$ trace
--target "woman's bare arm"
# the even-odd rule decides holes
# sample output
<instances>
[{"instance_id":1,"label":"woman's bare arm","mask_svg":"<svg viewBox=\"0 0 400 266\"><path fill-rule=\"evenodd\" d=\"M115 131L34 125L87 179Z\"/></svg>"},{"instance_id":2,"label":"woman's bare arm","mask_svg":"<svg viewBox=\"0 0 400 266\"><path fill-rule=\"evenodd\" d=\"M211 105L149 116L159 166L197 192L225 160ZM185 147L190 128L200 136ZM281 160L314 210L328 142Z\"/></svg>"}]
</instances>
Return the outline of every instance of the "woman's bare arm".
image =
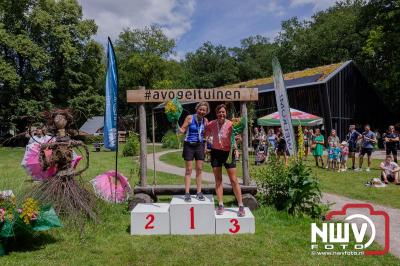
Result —
<instances>
[{"instance_id":1,"label":"woman's bare arm","mask_svg":"<svg viewBox=\"0 0 400 266\"><path fill-rule=\"evenodd\" d=\"M180 128L179 126L179 132L180 134L184 134L186 132L187 128L191 122L192 118L192 115L188 115L185 119L183 124Z\"/></svg>"}]
</instances>

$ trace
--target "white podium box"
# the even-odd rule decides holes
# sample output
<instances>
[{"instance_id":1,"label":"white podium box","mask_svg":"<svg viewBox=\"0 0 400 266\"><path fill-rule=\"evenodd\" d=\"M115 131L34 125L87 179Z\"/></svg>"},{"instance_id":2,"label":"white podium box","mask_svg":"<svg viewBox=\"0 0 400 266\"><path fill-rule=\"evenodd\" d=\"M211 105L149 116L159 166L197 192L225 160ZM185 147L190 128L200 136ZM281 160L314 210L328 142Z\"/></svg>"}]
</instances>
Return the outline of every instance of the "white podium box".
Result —
<instances>
[{"instance_id":1,"label":"white podium box","mask_svg":"<svg viewBox=\"0 0 400 266\"><path fill-rule=\"evenodd\" d=\"M184 202L184 195L174 196L173 197L170 203L170 218L171 234L186 235L211 234L215 234L215 214L214 200L212 195L205 195L205 201L200 201L195 198L196 197L192 195L191 202Z\"/></svg>"},{"instance_id":2,"label":"white podium box","mask_svg":"<svg viewBox=\"0 0 400 266\"><path fill-rule=\"evenodd\" d=\"M169 213L170 203L139 203L131 212L131 235L161 235L170 234L170 222Z\"/></svg>"},{"instance_id":3,"label":"white podium box","mask_svg":"<svg viewBox=\"0 0 400 266\"><path fill-rule=\"evenodd\" d=\"M234 234L255 233L255 219L249 208L245 207L245 211L246 215L243 217L238 217L238 208L225 208L223 215L215 215L216 223L216 234Z\"/></svg>"}]
</instances>

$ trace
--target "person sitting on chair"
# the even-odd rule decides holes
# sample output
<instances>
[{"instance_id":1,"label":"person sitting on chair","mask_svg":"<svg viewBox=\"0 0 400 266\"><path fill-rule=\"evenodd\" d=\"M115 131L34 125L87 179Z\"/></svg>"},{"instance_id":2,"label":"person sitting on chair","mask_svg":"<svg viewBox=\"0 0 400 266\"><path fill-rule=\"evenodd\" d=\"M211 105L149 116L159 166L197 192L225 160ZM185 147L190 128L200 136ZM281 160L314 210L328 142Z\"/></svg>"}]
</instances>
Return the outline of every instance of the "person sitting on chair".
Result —
<instances>
[{"instance_id":1,"label":"person sitting on chair","mask_svg":"<svg viewBox=\"0 0 400 266\"><path fill-rule=\"evenodd\" d=\"M400 168L396 163L391 160L393 160L391 155L387 155L385 161L383 161L380 165L381 173L381 177L382 181L386 184L388 184L388 182L393 182L397 185L400 185L400 182L398 181L398 177L400 169Z\"/></svg>"}]
</instances>

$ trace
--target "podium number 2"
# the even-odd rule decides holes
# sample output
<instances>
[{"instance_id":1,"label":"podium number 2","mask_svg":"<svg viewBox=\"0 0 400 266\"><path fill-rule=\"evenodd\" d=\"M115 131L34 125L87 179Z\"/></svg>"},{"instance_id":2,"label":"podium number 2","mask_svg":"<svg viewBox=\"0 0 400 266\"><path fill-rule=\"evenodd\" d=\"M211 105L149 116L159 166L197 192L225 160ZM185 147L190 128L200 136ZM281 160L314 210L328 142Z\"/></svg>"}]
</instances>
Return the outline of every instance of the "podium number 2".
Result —
<instances>
[{"instance_id":1,"label":"podium number 2","mask_svg":"<svg viewBox=\"0 0 400 266\"><path fill-rule=\"evenodd\" d=\"M230 222L233 226L233 228L229 228L229 232L233 233L233 234L237 233L240 229L240 226L237 219L231 219Z\"/></svg>"},{"instance_id":2,"label":"podium number 2","mask_svg":"<svg viewBox=\"0 0 400 266\"><path fill-rule=\"evenodd\" d=\"M154 226L151 224L153 223L155 218L153 214L150 214L146 216L146 220L150 220L149 221L145 226L145 229L154 229Z\"/></svg>"},{"instance_id":3,"label":"podium number 2","mask_svg":"<svg viewBox=\"0 0 400 266\"><path fill-rule=\"evenodd\" d=\"M191 207L190 210L190 229L195 229L194 218L194 207Z\"/></svg>"}]
</instances>

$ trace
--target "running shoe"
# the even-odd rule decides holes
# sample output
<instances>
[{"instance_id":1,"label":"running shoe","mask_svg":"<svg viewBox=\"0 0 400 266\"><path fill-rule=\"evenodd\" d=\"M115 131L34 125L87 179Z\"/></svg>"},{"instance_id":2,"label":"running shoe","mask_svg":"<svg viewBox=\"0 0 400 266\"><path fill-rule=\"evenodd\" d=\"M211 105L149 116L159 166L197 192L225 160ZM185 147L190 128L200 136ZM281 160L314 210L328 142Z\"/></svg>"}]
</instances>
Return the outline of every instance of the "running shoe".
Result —
<instances>
[{"instance_id":1,"label":"running shoe","mask_svg":"<svg viewBox=\"0 0 400 266\"><path fill-rule=\"evenodd\" d=\"M371 171L370 168L366 168L366 172L370 172Z\"/></svg>"},{"instance_id":2,"label":"running shoe","mask_svg":"<svg viewBox=\"0 0 400 266\"><path fill-rule=\"evenodd\" d=\"M219 205L216 211L217 216L218 215L222 215L224 212L224 206L223 205Z\"/></svg>"},{"instance_id":3,"label":"running shoe","mask_svg":"<svg viewBox=\"0 0 400 266\"><path fill-rule=\"evenodd\" d=\"M186 202L191 202L191 197L190 193L185 193L184 200Z\"/></svg>"},{"instance_id":4,"label":"running shoe","mask_svg":"<svg viewBox=\"0 0 400 266\"><path fill-rule=\"evenodd\" d=\"M196 196L196 199L200 201L205 201L205 198L202 192L198 192Z\"/></svg>"},{"instance_id":5,"label":"running shoe","mask_svg":"<svg viewBox=\"0 0 400 266\"><path fill-rule=\"evenodd\" d=\"M359 172L363 171L362 170L362 168L355 168L354 171Z\"/></svg>"},{"instance_id":6,"label":"running shoe","mask_svg":"<svg viewBox=\"0 0 400 266\"><path fill-rule=\"evenodd\" d=\"M238 215L238 217L244 217L245 215L245 211L244 206L239 206Z\"/></svg>"}]
</instances>

